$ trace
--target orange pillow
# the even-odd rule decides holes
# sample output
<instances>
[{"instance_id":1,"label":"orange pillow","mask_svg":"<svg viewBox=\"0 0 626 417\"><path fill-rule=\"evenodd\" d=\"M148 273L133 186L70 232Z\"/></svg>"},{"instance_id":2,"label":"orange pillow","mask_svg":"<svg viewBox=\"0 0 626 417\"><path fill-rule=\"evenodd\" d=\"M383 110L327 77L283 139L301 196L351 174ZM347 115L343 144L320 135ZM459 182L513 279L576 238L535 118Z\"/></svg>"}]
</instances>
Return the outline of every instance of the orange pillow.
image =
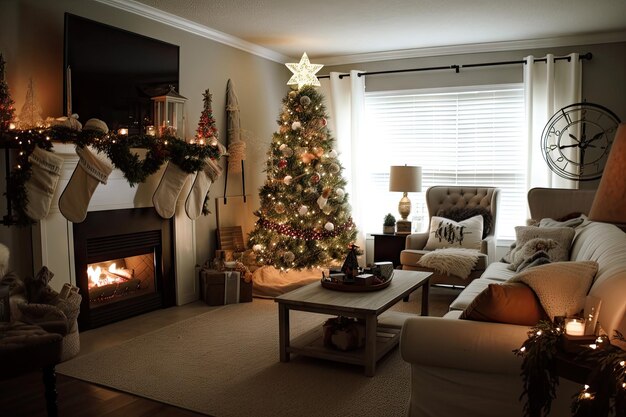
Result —
<instances>
[{"instance_id":1,"label":"orange pillow","mask_svg":"<svg viewBox=\"0 0 626 417\"><path fill-rule=\"evenodd\" d=\"M533 290L528 286L522 283L505 282L501 284L489 284L487 288L477 295L470 305L464 310L460 317L462 319L532 326L536 325L540 320L548 318L537 297Z\"/></svg>"}]
</instances>

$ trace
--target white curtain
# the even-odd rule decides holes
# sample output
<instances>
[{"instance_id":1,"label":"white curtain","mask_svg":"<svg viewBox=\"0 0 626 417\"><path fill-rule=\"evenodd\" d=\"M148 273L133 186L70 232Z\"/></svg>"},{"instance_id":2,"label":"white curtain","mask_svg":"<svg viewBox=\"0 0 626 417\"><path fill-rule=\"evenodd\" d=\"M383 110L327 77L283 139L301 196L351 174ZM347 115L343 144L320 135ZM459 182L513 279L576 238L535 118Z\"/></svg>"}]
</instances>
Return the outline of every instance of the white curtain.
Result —
<instances>
[{"instance_id":1,"label":"white curtain","mask_svg":"<svg viewBox=\"0 0 626 417\"><path fill-rule=\"evenodd\" d=\"M329 127L336 140L336 147L341 163L344 168L343 174L347 181L347 187L346 191L349 195L349 200L351 207L353 220L358 228L358 233L356 243L363 251L363 255L359 260L363 265L365 257L365 232L362 219L363 211L357 201L367 201L363 197L363 190L364 183L360 168L363 159L361 155L363 151L360 141L361 137L361 129L363 125L365 81L365 77L357 75L363 71L352 70L349 77L345 76L340 79L340 73L330 72L330 79L322 79L320 91L325 95L327 109L330 116Z\"/></svg>"},{"instance_id":2,"label":"white curtain","mask_svg":"<svg viewBox=\"0 0 626 417\"><path fill-rule=\"evenodd\" d=\"M542 130L552 115L560 109L568 105L581 102L582 88L582 66L577 53L568 54L569 60L554 60L554 55L548 54L546 58L547 62L534 62L535 57L531 55L525 58L527 63L524 67L524 80L527 126L528 150L528 170L527 185L529 189L533 187L566 188L578 188L577 181L568 180L560 177L550 170L543 158L540 145Z\"/></svg>"}]
</instances>

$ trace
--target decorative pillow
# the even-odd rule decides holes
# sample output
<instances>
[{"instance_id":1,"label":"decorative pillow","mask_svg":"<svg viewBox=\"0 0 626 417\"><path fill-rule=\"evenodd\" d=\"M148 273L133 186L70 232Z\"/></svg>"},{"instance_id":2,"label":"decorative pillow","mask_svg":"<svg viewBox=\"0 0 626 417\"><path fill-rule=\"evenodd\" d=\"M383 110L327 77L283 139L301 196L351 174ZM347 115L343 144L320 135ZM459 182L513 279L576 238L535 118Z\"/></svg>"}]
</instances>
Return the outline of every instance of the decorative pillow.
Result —
<instances>
[{"instance_id":1,"label":"decorative pillow","mask_svg":"<svg viewBox=\"0 0 626 417\"><path fill-rule=\"evenodd\" d=\"M507 267L512 270L520 271L519 266L528 262L533 262L530 260L536 258L538 253L541 253L547 257L549 261L559 261L563 259L553 259L556 257L561 255L561 249L558 242L552 239L535 238L530 240L512 254L511 264Z\"/></svg>"},{"instance_id":2,"label":"decorative pillow","mask_svg":"<svg viewBox=\"0 0 626 417\"><path fill-rule=\"evenodd\" d=\"M483 224L483 218L480 214L460 222L441 217L435 216L431 218L429 237L424 249L427 250L432 250L450 247L460 247L472 249L480 249L481 247Z\"/></svg>"},{"instance_id":3,"label":"decorative pillow","mask_svg":"<svg viewBox=\"0 0 626 417\"><path fill-rule=\"evenodd\" d=\"M558 247L553 249L551 256L553 262L569 260L569 251L575 232L573 228L569 227L547 227L525 226L515 226L516 237L516 241L509 251L502 259L503 262L512 263L515 258L515 253L520 250L526 243L532 239L540 238L545 239L552 239L558 243ZM516 267L509 266L509 269L516 270Z\"/></svg>"},{"instance_id":4,"label":"decorative pillow","mask_svg":"<svg viewBox=\"0 0 626 417\"><path fill-rule=\"evenodd\" d=\"M526 269L508 280L508 282L521 282L527 284L537 295L542 306L551 320L556 316L569 316L577 314L584 308L585 300L598 268L597 261L581 261L579 262L557 262Z\"/></svg>"},{"instance_id":5,"label":"decorative pillow","mask_svg":"<svg viewBox=\"0 0 626 417\"><path fill-rule=\"evenodd\" d=\"M540 303L536 295L530 287L523 283L505 282L500 284L489 284L487 288L477 295L471 303L463 312L459 318L462 319L532 326L536 325L541 319L547 319L547 315Z\"/></svg>"},{"instance_id":6,"label":"decorative pillow","mask_svg":"<svg viewBox=\"0 0 626 417\"><path fill-rule=\"evenodd\" d=\"M480 206L476 206L474 207L452 207L445 209L440 209L436 215L440 217L444 217L459 222L465 220L477 215L481 215L483 218L483 233L482 237L483 239L490 233L493 219L490 209Z\"/></svg>"}]
</instances>

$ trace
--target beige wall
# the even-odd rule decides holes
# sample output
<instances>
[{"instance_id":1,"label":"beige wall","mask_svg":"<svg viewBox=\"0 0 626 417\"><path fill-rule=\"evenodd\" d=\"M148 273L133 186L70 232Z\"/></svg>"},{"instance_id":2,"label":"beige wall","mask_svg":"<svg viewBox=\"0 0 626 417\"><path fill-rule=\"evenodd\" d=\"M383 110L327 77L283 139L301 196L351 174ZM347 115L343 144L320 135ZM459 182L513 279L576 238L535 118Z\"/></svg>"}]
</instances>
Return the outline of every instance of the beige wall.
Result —
<instances>
[{"instance_id":1,"label":"beige wall","mask_svg":"<svg viewBox=\"0 0 626 417\"><path fill-rule=\"evenodd\" d=\"M275 128L283 96L288 90L286 83L290 73L283 65L201 37L89 0L0 0L0 49L7 62L7 81L18 112L24 102L29 78L32 77L38 99L43 109L43 116L63 116L63 51L64 13L68 12L120 28L175 44L180 46L180 93L188 98L186 108L188 124L186 132L194 132L203 107L202 94L207 87L213 93L213 110L223 142L226 138L225 96L227 79L233 79L240 104L242 126L253 138L248 145L248 158L246 162L246 190L252 201L251 208L259 207L258 190L264 178L265 154ZM0 241L12 250L11 267L21 274L32 274L30 228L0 227ZM197 220L197 260L202 262L208 259L215 248L215 209L212 214ZM241 176L230 175L228 181L228 195L241 195ZM224 175L211 187L211 198L223 195L224 180ZM0 215L6 214L6 204L3 197L0 203ZM90 115L80 115L80 120L84 123ZM4 175L0 190L5 191ZM4 174L4 156L2 153L2 170ZM84 52L97 55L97 50Z\"/></svg>"}]
</instances>

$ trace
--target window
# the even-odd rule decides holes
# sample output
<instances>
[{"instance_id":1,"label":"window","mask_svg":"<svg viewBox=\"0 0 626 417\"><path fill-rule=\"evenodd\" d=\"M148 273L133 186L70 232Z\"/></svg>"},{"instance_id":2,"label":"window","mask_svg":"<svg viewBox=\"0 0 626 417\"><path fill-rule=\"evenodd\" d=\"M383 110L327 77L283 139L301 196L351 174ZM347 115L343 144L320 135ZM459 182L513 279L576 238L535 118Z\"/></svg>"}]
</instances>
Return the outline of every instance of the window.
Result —
<instances>
[{"instance_id":1,"label":"window","mask_svg":"<svg viewBox=\"0 0 626 417\"><path fill-rule=\"evenodd\" d=\"M364 226L366 232L380 232L384 214L390 212L398 217L397 206L402 194L388 191L389 169L391 165L417 165L422 167L422 191L433 185L473 185L498 186L501 190L498 212L498 239L515 239L514 226L525 224L526 215L526 147L524 143L524 98L522 84L428 90L395 91L365 93L366 128L364 132L366 182L370 198L360 203L365 211L364 216L368 223ZM409 194L412 203L411 220L418 222L418 231L425 231L429 227L423 222L429 218L422 193Z\"/></svg>"}]
</instances>

